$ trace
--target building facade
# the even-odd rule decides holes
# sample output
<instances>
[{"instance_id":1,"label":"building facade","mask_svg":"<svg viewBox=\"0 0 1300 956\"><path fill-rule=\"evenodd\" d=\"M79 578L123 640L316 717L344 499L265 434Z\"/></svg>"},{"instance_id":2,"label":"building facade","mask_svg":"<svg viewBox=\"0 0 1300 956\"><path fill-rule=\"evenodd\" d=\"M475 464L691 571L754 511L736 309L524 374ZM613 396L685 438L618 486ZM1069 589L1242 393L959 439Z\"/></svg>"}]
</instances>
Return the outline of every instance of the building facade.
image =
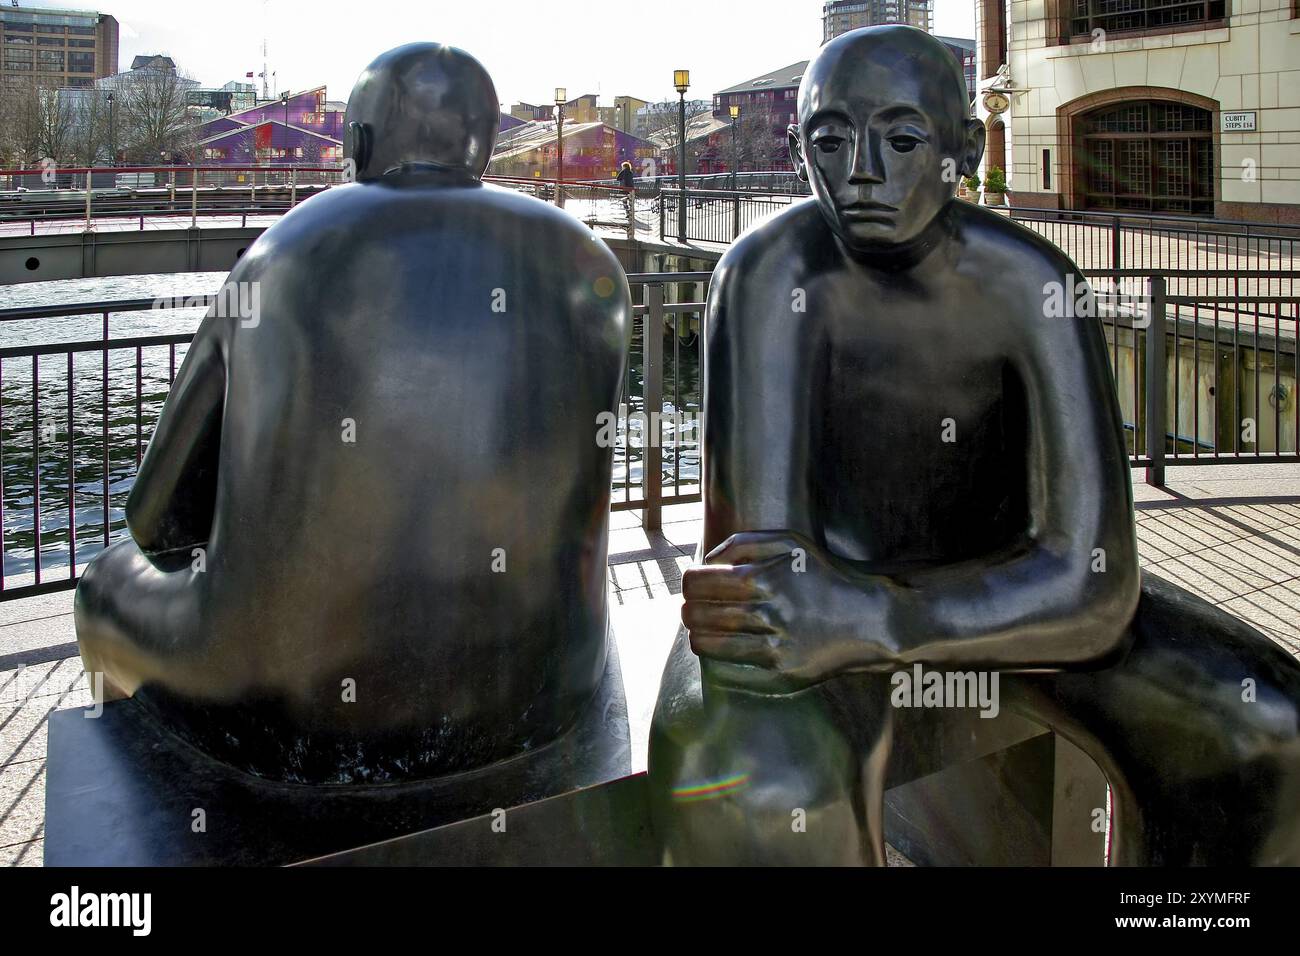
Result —
<instances>
[{"instance_id":1,"label":"building facade","mask_svg":"<svg viewBox=\"0 0 1300 956\"><path fill-rule=\"evenodd\" d=\"M1165 0L1128 0L1121 6L1079 0L980 0L977 10L979 97L976 110L989 132L983 173L993 166L1004 168L1013 205L1200 216L1264 222L1300 223L1300 12L1294 0L1210 0L1176 3Z\"/></svg>"},{"instance_id":2,"label":"building facade","mask_svg":"<svg viewBox=\"0 0 1300 956\"><path fill-rule=\"evenodd\" d=\"M118 72L118 22L110 15L87 11L16 7L0 7L0 80L12 85L35 82L48 88L87 88L93 86L96 79Z\"/></svg>"},{"instance_id":3,"label":"building facade","mask_svg":"<svg viewBox=\"0 0 1300 956\"><path fill-rule=\"evenodd\" d=\"M600 122L571 123L566 116L563 133L564 177L565 181L610 180L624 161L631 162L638 173L647 165L652 165L659 155L657 145ZM516 127L500 133L488 172L496 176L532 179L556 179L558 174L557 123L543 121Z\"/></svg>"},{"instance_id":4,"label":"building facade","mask_svg":"<svg viewBox=\"0 0 1300 956\"><path fill-rule=\"evenodd\" d=\"M203 125L198 146L198 161L205 165L331 165L341 161L344 112L336 108L327 100L324 86L260 104L213 119Z\"/></svg>"},{"instance_id":5,"label":"building facade","mask_svg":"<svg viewBox=\"0 0 1300 956\"><path fill-rule=\"evenodd\" d=\"M853 29L890 23L902 23L933 32L933 0L831 0L823 5L823 43Z\"/></svg>"},{"instance_id":6,"label":"building facade","mask_svg":"<svg viewBox=\"0 0 1300 956\"><path fill-rule=\"evenodd\" d=\"M809 61L804 60L714 93L712 113L716 117L729 119L732 106L740 109L740 128L745 131L747 141L745 152L749 158L746 165L755 170L790 169L787 131L790 124L796 123L799 85Z\"/></svg>"}]
</instances>

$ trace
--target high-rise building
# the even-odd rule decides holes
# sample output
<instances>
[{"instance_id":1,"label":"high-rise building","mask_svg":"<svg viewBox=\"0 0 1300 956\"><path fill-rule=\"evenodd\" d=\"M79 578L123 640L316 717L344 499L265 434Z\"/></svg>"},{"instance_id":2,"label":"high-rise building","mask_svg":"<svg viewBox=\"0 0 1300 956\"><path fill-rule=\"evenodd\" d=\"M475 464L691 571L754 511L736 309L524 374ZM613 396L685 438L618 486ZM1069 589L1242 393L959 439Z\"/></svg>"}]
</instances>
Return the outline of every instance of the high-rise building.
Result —
<instances>
[{"instance_id":1,"label":"high-rise building","mask_svg":"<svg viewBox=\"0 0 1300 956\"><path fill-rule=\"evenodd\" d=\"M933 0L829 0L823 6L823 43L853 29L888 23L902 23L933 32Z\"/></svg>"},{"instance_id":2,"label":"high-rise building","mask_svg":"<svg viewBox=\"0 0 1300 956\"><path fill-rule=\"evenodd\" d=\"M113 16L96 12L39 8L0 7L0 78L9 85L36 82L51 88L85 88L93 86L96 79L118 73L118 23Z\"/></svg>"}]
</instances>

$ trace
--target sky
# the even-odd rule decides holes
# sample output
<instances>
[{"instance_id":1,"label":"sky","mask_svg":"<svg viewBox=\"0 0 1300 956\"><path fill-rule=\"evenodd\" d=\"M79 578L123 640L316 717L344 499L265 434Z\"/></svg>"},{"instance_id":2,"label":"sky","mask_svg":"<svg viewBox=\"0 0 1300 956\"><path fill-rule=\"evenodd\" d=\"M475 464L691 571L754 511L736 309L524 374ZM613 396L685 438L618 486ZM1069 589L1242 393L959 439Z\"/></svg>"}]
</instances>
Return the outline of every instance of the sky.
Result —
<instances>
[{"instance_id":1,"label":"sky","mask_svg":"<svg viewBox=\"0 0 1300 956\"><path fill-rule=\"evenodd\" d=\"M412 41L436 41L460 47L477 57L492 75L502 104L552 102L554 87L565 86L569 97L598 92L602 105L612 105L614 95L627 94L651 101L676 97L672 83L673 69L691 69L691 97L708 98L716 91L812 56L821 42L821 0L616 0L584 5L533 0L370 0L366 1L222 0L218 4L185 0L20 1L23 7L94 9L114 15L120 23L119 65L126 70L135 54L166 54L207 88L262 71L262 38L266 36L268 70L276 71L279 89L303 90L325 84L331 99L344 100L365 64L387 49ZM935 33L952 36L974 37L974 0L935 0Z\"/></svg>"}]
</instances>

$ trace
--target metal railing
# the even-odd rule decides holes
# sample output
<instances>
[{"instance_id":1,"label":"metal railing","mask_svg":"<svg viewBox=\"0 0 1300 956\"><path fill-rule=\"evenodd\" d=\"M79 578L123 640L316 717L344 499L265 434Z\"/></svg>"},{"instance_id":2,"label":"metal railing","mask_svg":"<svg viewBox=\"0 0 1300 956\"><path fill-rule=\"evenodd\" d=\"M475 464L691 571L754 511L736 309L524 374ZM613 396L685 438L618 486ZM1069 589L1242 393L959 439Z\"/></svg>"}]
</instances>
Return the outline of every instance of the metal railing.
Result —
<instances>
[{"instance_id":1,"label":"metal railing","mask_svg":"<svg viewBox=\"0 0 1300 956\"><path fill-rule=\"evenodd\" d=\"M166 324L166 317L178 318L177 308L190 309L194 323L213 295L180 300L118 300L0 310L0 329L24 322L96 323L100 336L49 344L22 344L0 349L0 601L72 588L87 560L126 533L124 503L193 332L111 336L112 327ZM614 448L612 510L641 510L646 528L659 528L664 505L699 502L699 417L700 401L698 337L709 273L630 275L635 300L633 340L619 407L619 440Z\"/></svg>"},{"instance_id":2,"label":"metal railing","mask_svg":"<svg viewBox=\"0 0 1300 956\"><path fill-rule=\"evenodd\" d=\"M1013 220L1043 236L1063 250L1083 270L1145 270L1152 273L1173 270L1204 270L1209 271L1270 269L1287 272L1300 268L1300 226L1127 213L1085 212L1012 207L1006 210Z\"/></svg>"},{"instance_id":3,"label":"metal railing","mask_svg":"<svg viewBox=\"0 0 1300 956\"><path fill-rule=\"evenodd\" d=\"M1052 210L1018 207L993 207L1060 247L1083 270L1145 270L1149 272L1197 269L1211 271L1253 269L1295 270L1300 267L1300 226L1141 214ZM728 243L753 224L803 198L803 194L748 190L687 188L687 241ZM677 226L680 191L666 186L660 190L660 239L680 239Z\"/></svg>"},{"instance_id":4,"label":"metal railing","mask_svg":"<svg viewBox=\"0 0 1300 956\"><path fill-rule=\"evenodd\" d=\"M240 216L241 226L246 226L248 216L277 216L312 195L346 180L342 167L286 166L156 167L102 167L60 170L42 180L42 170L0 170L0 186L28 183L23 192L0 193L0 236L5 226L20 223L27 234L38 235L38 226L81 221L86 232L111 222L114 228L130 228L133 221L140 230L161 220L189 217L192 228L202 219ZM643 187L629 191L611 183L533 179L487 176L484 182L527 193L565 207L592 228L614 228L634 237L637 230L649 233L653 228L657 198L654 190Z\"/></svg>"},{"instance_id":5,"label":"metal railing","mask_svg":"<svg viewBox=\"0 0 1300 956\"><path fill-rule=\"evenodd\" d=\"M803 198L793 194L722 190L697 190L688 188L686 192L687 230L686 240L729 244L751 225ZM682 199L681 190L663 187L659 197L659 235L661 239L678 238L678 213Z\"/></svg>"}]
</instances>

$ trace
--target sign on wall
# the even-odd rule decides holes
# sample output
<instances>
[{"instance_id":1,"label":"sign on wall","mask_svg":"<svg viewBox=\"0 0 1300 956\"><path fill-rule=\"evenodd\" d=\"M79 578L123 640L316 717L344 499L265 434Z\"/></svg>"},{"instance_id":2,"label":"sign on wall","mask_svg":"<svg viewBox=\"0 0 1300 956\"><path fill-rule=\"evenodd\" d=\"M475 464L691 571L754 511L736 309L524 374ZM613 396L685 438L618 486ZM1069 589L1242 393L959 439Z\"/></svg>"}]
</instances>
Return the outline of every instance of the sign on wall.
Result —
<instances>
[{"instance_id":1,"label":"sign on wall","mask_svg":"<svg viewBox=\"0 0 1300 956\"><path fill-rule=\"evenodd\" d=\"M1221 132L1243 132L1256 130L1256 111L1225 111L1221 114Z\"/></svg>"}]
</instances>

